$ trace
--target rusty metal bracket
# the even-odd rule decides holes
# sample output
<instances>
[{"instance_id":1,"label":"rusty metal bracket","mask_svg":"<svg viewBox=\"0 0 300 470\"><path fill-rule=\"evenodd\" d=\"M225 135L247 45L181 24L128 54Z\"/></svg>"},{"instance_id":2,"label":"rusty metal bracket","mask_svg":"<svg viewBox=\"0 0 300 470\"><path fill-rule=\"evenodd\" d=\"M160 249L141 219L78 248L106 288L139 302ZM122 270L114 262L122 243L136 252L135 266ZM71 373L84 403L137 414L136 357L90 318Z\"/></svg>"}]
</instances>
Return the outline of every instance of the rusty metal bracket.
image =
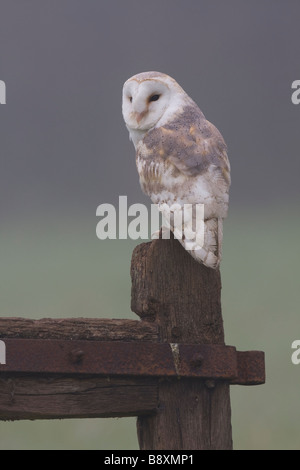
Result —
<instances>
[{"instance_id":1,"label":"rusty metal bracket","mask_svg":"<svg viewBox=\"0 0 300 470\"><path fill-rule=\"evenodd\" d=\"M238 352L235 347L215 344L198 345L194 344L108 341L66 340L2 338L6 351L6 364L0 364L0 375L9 373L99 375L114 376L182 377L225 380L232 384L249 385L256 385L265 383L265 374L264 353L260 351Z\"/></svg>"}]
</instances>

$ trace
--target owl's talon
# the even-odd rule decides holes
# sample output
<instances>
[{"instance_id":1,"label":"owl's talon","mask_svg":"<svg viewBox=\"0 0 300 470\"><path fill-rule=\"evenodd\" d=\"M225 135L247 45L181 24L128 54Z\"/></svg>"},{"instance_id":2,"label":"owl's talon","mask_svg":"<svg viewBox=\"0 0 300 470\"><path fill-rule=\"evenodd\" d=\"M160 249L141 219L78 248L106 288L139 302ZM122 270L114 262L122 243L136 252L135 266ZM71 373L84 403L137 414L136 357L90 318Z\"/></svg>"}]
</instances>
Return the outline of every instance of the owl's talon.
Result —
<instances>
[{"instance_id":1,"label":"owl's talon","mask_svg":"<svg viewBox=\"0 0 300 470\"><path fill-rule=\"evenodd\" d=\"M151 236L152 241L153 240L161 238L160 237L160 230L155 231Z\"/></svg>"},{"instance_id":2,"label":"owl's talon","mask_svg":"<svg viewBox=\"0 0 300 470\"><path fill-rule=\"evenodd\" d=\"M172 236L172 232L166 227L163 226L159 229L161 230L156 231L151 235L151 239L170 239Z\"/></svg>"}]
</instances>

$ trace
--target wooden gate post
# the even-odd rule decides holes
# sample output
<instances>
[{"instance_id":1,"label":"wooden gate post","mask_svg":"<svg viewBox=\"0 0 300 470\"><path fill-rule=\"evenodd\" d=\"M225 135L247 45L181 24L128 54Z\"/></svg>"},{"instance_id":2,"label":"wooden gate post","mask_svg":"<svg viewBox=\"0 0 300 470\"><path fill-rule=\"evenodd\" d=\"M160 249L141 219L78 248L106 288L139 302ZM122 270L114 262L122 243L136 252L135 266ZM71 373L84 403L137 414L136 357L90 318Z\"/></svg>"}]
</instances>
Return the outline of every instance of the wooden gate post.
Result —
<instances>
[{"instance_id":1,"label":"wooden gate post","mask_svg":"<svg viewBox=\"0 0 300 470\"><path fill-rule=\"evenodd\" d=\"M177 240L158 240L138 245L133 253L131 269L132 285L132 310L144 321L157 323L159 328L159 341L170 343L175 363L180 364L180 355L176 343L199 344L224 344L224 335L221 308L221 282L219 270L215 271L197 263L181 246ZM140 450L157 450L232 449L231 414L229 384L223 381L217 381L194 378L164 378L159 381L158 390L158 409L155 415L138 417L137 427ZM196 368L201 365L203 358L198 355L192 359Z\"/></svg>"}]
</instances>

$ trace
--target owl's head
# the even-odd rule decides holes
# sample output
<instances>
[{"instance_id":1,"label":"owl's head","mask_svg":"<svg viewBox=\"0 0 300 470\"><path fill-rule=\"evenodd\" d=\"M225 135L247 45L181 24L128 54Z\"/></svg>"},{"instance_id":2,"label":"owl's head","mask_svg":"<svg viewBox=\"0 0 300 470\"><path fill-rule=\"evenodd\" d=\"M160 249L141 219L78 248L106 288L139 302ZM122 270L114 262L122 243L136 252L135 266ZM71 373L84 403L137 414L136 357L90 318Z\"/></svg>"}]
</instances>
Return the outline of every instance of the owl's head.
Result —
<instances>
[{"instance_id":1,"label":"owl's head","mask_svg":"<svg viewBox=\"0 0 300 470\"><path fill-rule=\"evenodd\" d=\"M138 135L142 136L146 132L154 127L158 124L161 125L174 113L179 111L183 104L186 104L187 95L174 79L167 75L159 72L146 72L135 75L126 81L123 88L123 95L122 110L124 119L134 141L138 139Z\"/></svg>"}]
</instances>

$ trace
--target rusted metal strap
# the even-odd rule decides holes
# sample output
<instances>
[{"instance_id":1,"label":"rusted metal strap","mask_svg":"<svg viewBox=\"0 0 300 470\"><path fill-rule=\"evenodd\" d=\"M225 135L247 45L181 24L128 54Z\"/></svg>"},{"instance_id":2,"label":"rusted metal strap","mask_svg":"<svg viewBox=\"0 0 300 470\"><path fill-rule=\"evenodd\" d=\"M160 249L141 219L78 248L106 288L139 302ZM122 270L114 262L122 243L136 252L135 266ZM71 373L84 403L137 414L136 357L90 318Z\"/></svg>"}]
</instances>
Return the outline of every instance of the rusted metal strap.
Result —
<instances>
[{"instance_id":1,"label":"rusted metal strap","mask_svg":"<svg viewBox=\"0 0 300 470\"><path fill-rule=\"evenodd\" d=\"M2 352L5 348L5 359L0 366L0 374L5 373L56 374L123 376L186 377L218 379L226 380L233 384L250 385L257 385L265 382L264 353L259 351L238 352L234 347L221 345L192 345L171 343L108 341L25 339L2 338Z\"/></svg>"}]
</instances>

